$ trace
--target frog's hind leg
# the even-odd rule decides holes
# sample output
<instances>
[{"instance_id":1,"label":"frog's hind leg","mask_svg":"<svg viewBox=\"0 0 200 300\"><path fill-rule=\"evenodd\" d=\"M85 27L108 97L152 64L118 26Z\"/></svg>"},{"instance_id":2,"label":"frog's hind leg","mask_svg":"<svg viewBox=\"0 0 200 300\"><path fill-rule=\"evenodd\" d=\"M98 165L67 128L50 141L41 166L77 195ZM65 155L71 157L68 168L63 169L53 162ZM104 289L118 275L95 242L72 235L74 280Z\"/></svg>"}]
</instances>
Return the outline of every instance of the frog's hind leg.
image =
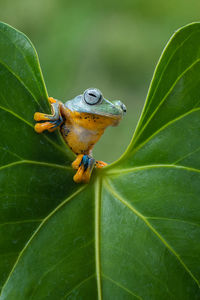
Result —
<instances>
[{"instance_id":1,"label":"frog's hind leg","mask_svg":"<svg viewBox=\"0 0 200 300\"><path fill-rule=\"evenodd\" d=\"M73 163L72 164L72 168L74 169L78 169L79 168L82 161L82 159L84 155L82 154L81 154L77 155L77 156Z\"/></svg>"},{"instance_id":2,"label":"frog's hind leg","mask_svg":"<svg viewBox=\"0 0 200 300\"><path fill-rule=\"evenodd\" d=\"M35 113L34 116L35 121L39 122L42 121L46 121L48 122L37 123L35 126L35 131L39 133L44 132L42 131L47 130L51 132L58 128L63 122L63 119L60 111L60 107L61 103L53 98L51 97L48 98L48 99L51 105L51 110L52 114L46 114L38 112Z\"/></svg>"},{"instance_id":3,"label":"frog's hind leg","mask_svg":"<svg viewBox=\"0 0 200 300\"><path fill-rule=\"evenodd\" d=\"M73 178L76 183L87 183L90 181L90 177L93 169L95 165L95 159L88 155L78 155L75 161L73 162L72 167L76 169L78 169L76 173Z\"/></svg>"}]
</instances>

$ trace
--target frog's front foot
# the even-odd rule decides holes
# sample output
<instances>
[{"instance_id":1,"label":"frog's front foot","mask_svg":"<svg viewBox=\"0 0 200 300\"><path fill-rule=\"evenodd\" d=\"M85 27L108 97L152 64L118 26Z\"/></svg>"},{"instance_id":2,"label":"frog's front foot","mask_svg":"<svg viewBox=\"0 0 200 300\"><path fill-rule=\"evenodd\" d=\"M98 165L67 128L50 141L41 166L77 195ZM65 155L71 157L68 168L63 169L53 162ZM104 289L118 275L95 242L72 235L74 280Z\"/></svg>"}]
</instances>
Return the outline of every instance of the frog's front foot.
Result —
<instances>
[{"instance_id":1,"label":"frog's front foot","mask_svg":"<svg viewBox=\"0 0 200 300\"><path fill-rule=\"evenodd\" d=\"M90 177L93 169L95 165L95 159L88 155L78 155L76 159L72 164L72 166L74 169L78 169L76 173L73 178L76 183L87 183L90 181Z\"/></svg>"},{"instance_id":2,"label":"frog's front foot","mask_svg":"<svg viewBox=\"0 0 200 300\"><path fill-rule=\"evenodd\" d=\"M62 116L60 112L60 102L51 97L48 98L50 105L51 103L51 108L52 114L46 114L38 112L35 113L34 116L35 121L40 122L35 124L35 130L37 133L41 133L42 132L45 130L47 130L51 132L58 128L63 122L63 120Z\"/></svg>"},{"instance_id":3,"label":"frog's front foot","mask_svg":"<svg viewBox=\"0 0 200 300\"><path fill-rule=\"evenodd\" d=\"M58 128L63 122L63 120L61 116L58 120L52 121L52 120L48 122L36 123L34 128L37 133L41 133L45 130L49 130L47 131L52 132Z\"/></svg>"}]
</instances>

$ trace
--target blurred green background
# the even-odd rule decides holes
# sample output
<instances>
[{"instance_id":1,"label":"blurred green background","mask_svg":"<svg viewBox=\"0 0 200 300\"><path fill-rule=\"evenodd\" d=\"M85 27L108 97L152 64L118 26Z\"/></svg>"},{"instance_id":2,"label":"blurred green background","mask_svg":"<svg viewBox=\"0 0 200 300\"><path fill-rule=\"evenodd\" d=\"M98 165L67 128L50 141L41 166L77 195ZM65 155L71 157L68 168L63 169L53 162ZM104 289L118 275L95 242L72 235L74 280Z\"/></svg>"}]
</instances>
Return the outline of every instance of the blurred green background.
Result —
<instances>
[{"instance_id":1,"label":"blurred green background","mask_svg":"<svg viewBox=\"0 0 200 300\"><path fill-rule=\"evenodd\" d=\"M10 24L26 34L33 42L37 50L49 95L61 100L65 101L84 91L87 87L96 87L100 89L106 98L111 100L120 99L127 105L128 112L126 116L118 127L108 128L94 150L95 158L110 162L115 160L124 152L130 141L143 106L153 72L160 55L165 45L176 29L191 22L198 21L200 16L200 0L170 0L166 1L152 0L147 1L141 0L110 0L95 1L87 0L79 1L57 0L0 0L0 20Z\"/></svg>"}]
</instances>

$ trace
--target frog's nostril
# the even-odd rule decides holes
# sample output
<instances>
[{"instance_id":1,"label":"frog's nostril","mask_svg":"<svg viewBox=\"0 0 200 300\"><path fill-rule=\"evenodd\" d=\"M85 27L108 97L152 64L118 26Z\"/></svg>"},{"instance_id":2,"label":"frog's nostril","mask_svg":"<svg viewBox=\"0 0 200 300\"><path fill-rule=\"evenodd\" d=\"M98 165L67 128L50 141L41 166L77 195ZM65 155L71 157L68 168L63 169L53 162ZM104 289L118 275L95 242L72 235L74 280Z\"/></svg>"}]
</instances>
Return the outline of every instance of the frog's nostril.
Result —
<instances>
[{"instance_id":1,"label":"frog's nostril","mask_svg":"<svg viewBox=\"0 0 200 300\"><path fill-rule=\"evenodd\" d=\"M123 111L123 113L126 113L127 110L125 105L119 100L117 100L112 103Z\"/></svg>"}]
</instances>

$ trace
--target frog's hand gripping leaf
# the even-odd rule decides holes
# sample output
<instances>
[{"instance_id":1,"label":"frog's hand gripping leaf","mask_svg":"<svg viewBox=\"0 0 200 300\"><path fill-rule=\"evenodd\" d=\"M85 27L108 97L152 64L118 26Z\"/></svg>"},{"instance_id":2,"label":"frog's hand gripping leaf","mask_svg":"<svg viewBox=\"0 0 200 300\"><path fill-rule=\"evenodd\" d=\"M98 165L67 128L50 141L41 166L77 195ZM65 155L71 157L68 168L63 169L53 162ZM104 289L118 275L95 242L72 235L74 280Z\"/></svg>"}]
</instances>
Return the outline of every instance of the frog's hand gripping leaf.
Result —
<instances>
[{"instance_id":1,"label":"frog's hand gripping leaf","mask_svg":"<svg viewBox=\"0 0 200 300\"><path fill-rule=\"evenodd\" d=\"M46 114L38 112L37 111L34 115L34 120L38 122L41 121L46 121L41 123L36 123L35 127L35 131L39 133L41 133L46 130L50 131L48 132L52 132L55 130L60 127L60 126L63 122L63 119L60 111L60 107L61 103L53 98L51 97L48 98L50 105L51 103L51 110L52 114Z\"/></svg>"},{"instance_id":2,"label":"frog's hand gripping leaf","mask_svg":"<svg viewBox=\"0 0 200 300\"><path fill-rule=\"evenodd\" d=\"M0 210L1 223L0 230L0 285L2 289L0 300L76 299L167 299L200 299L199 283L200 279L200 187L199 183L200 177L200 109L199 105L200 93L200 24L196 23L185 27L175 33L166 48L160 60L151 85L145 107L133 140L124 156L116 163L95 173L88 185L79 186L73 183L71 169L64 164L68 156L59 141L57 132L38 135L33 132L32 114L36 111L48 111L40 108L26 88L29 87L36 99L42 105L46 105L44 93L41 100L38 87L43 85L40 75L38 80L33 80L39 73L34 52L30 43L25 37L6 25L1 24L0 33L1 60L4 64L0 73L1 129L0 150L1 156L0 189L1 193ZM27 74L23 82L19 81L21 70ZM14 63L12 58L8 65L8 57L17 58Z\"/></svg>"}]
</instances>

